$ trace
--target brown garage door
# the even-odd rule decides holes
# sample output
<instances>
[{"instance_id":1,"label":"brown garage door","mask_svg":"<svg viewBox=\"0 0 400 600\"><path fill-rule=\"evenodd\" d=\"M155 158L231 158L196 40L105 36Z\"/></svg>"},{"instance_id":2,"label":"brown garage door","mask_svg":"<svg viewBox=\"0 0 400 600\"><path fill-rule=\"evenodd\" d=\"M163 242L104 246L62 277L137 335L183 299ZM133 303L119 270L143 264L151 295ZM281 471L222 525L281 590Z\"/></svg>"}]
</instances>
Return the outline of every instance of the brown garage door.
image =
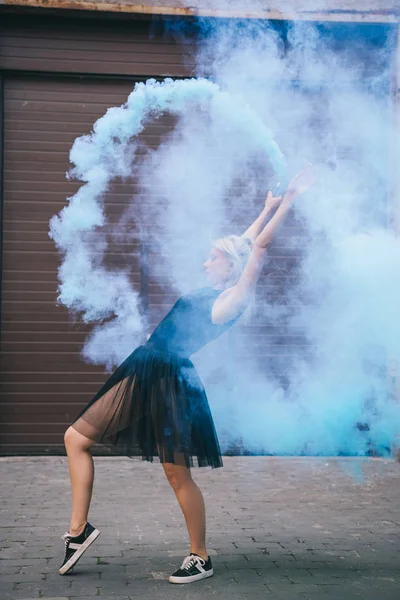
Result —
<instances>
[{"instance_id":1,"label":"brown garage door","mask_svg":"<svg viewBox=\"0 0 400 600\"><path fill-rule=\"evenodd\" d=\"M104 368L85 364L80 357L80 349L89 328L79 324L73 324L65 308L56 305L57 289L57 269L60 259L48 234L48 220L65 205L67 197L76 191L78 183L66 181L65 174L68 168L68 152L76 136L89 132L94 121L105 112L107 107L121 104L132 89L132 83L117 81L104 82L92 80L42 78L36 77L7 77L5 82L4 167L4 226L1 390L1 449L2 453L54 451L61 447L63 431L82 405L87 402L105 378ZM133 235L129 251L134 255L129 257L132 282L140 289L141 283L138 237ZM132 198L132 189L121 187L114 192L113 204L108 212L117 213ZM127 247L116 245L110 248L109 259L117 264ZM161 124L152 128L154 133L163 128Z\"/></svg>"}]
</instances>

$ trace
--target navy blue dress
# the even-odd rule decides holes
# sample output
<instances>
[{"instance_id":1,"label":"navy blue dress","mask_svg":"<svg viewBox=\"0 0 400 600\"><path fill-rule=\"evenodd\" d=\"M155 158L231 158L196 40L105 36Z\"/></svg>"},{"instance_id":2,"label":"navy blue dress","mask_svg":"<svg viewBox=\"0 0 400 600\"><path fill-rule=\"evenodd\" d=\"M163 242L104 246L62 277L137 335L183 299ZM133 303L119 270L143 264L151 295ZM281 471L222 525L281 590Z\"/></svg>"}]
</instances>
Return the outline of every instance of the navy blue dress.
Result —
<instances>
[{"instance_id":1,"label":"navy blue dress","mask_svg":"<svg viewBox=\"0 0 400 600\"><path fill-rule=\"evenodd\" d=\"M172 463L190 467L197 461L198 466L221 467L222 463L220 448L204 387L189 357L230 328L239 317L222 325L213 324L211 317L212 306L222 290L203 288L180 298L154 331L146 344L138 347L116 370L80 414L72 425L77 431L96 442L112 446L117 454L129 456L141 455L144 460L152 461L155 456L163 463Z\"/></svg>"}]
</instances>

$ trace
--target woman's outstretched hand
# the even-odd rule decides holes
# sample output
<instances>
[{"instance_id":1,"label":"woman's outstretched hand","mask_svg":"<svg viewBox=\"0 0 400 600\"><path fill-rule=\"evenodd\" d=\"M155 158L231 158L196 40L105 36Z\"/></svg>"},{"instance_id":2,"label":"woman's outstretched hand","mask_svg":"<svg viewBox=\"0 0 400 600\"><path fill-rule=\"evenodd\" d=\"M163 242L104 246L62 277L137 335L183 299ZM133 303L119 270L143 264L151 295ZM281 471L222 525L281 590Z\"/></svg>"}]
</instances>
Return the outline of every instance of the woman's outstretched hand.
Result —
<instances>
[{"instance_id":1,"label":"woman's outstretched hand","mask_svg":"<svg viewBox=\"0 0 400 600\"><path fill-rule=\"evenodd\" d=\"M282 196L274 196L272 192L270 190L265 201L265 209L269 211L273 210L275 208L280 204L282 200Z\"/></svg>"},{"instance_id":2,"label":"woman's outstretched hand","mask_svg":"<svg viewBox=\"0 0 400 600\"><path fill-rule=\"evenodd\" d=\"M289 183L286 193L293 197L304 193L312 186L316 179L315 171L313 165L309 162L302 170L293 177Z\"/></svg>"}]
</instances>

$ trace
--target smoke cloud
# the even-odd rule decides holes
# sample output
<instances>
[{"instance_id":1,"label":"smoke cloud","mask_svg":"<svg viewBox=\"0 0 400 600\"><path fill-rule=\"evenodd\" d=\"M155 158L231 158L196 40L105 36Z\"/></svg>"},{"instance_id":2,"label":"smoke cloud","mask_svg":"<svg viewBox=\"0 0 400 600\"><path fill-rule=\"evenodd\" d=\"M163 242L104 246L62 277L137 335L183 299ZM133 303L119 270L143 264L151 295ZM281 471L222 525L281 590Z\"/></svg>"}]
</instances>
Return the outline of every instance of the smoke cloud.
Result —
<instances>
[{"instance_id":1,"label":"smoke cloud","mask_svg":"<svg viewBox=\"0 0 400 600\"><path fill-rule=\"evenodd\" d=\"M71 151L72 175L85 183L51 224L51 234L63 256L60 272L60 302L89 322L98 323L83 349L84 358L110 366L123 360L143 338L147 326L140 310L138 291L133 288L127 271L108 270L101 260L108 247L98 231L107 221L102 200L113 179L128 179L135 169L140 188L150 200L143 208L134 204L120 220L137 218L143 231L162 230L158 246L164 257L162 274L179 294L202 284L201 264L213 237L226 233L242 233L261 209L266 192L310 160L316 167L319 182L296 204L293 216L280 233L267 259L266 283L261 280L252 330L260 328L251 339L246 325L237 326L234 352L227 353L224 339L202 350L195 361L204 377L224 450L239 443L246 451L285 454L364 454L373 448L385 453L396 439L400 414L399 403L391 394L388 369L400 362L400 241L388 227L391 174L390 156L394 146L390 100L391 32L383 27L323 26L317 24L200 20L194 23L168 24L169 30L183 45L195 35L200 41L196 50L198 80L139 83L123 107L111 108L93 127L93 134L77 139ZM175 127L153 151L138 156L138 142L147 124L167 113L175 118ZM265 346L274 347L270 360L259 362ZM279 295L268 282L283 280ZM279 340L293 336L282 349L275 347ZM285 255L290 260L276 261L276 256ZM187 44L188 57L193 46Z\"/></svg>"}]
</instances>

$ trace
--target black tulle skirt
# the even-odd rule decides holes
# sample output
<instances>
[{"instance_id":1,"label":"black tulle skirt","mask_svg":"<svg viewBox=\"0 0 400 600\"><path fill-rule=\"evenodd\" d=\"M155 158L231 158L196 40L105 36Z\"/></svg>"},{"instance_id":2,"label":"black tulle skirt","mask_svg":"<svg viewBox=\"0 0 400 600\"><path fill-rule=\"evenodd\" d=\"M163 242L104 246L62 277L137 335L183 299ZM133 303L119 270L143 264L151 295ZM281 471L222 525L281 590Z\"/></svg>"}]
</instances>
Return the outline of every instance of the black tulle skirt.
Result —
<instances>
[{"instance_id":1,"label":"black tulle skirt","mask_svg":"<svg viewBox=\"0 0 400 600\"><path fill-rule=\"evenodd\" d=\"M194 465L202 466L221 467L222 463L220 448L205 390L192 362L173 353L161 351L147 344L137 348L116 370L80 414L72 426L75 430L94 441L112 447L117 454L131 457L141 455L144 460L152 461L157 456L162 463L172 463L190 467Z\"/></svg>"}]
</instances>

